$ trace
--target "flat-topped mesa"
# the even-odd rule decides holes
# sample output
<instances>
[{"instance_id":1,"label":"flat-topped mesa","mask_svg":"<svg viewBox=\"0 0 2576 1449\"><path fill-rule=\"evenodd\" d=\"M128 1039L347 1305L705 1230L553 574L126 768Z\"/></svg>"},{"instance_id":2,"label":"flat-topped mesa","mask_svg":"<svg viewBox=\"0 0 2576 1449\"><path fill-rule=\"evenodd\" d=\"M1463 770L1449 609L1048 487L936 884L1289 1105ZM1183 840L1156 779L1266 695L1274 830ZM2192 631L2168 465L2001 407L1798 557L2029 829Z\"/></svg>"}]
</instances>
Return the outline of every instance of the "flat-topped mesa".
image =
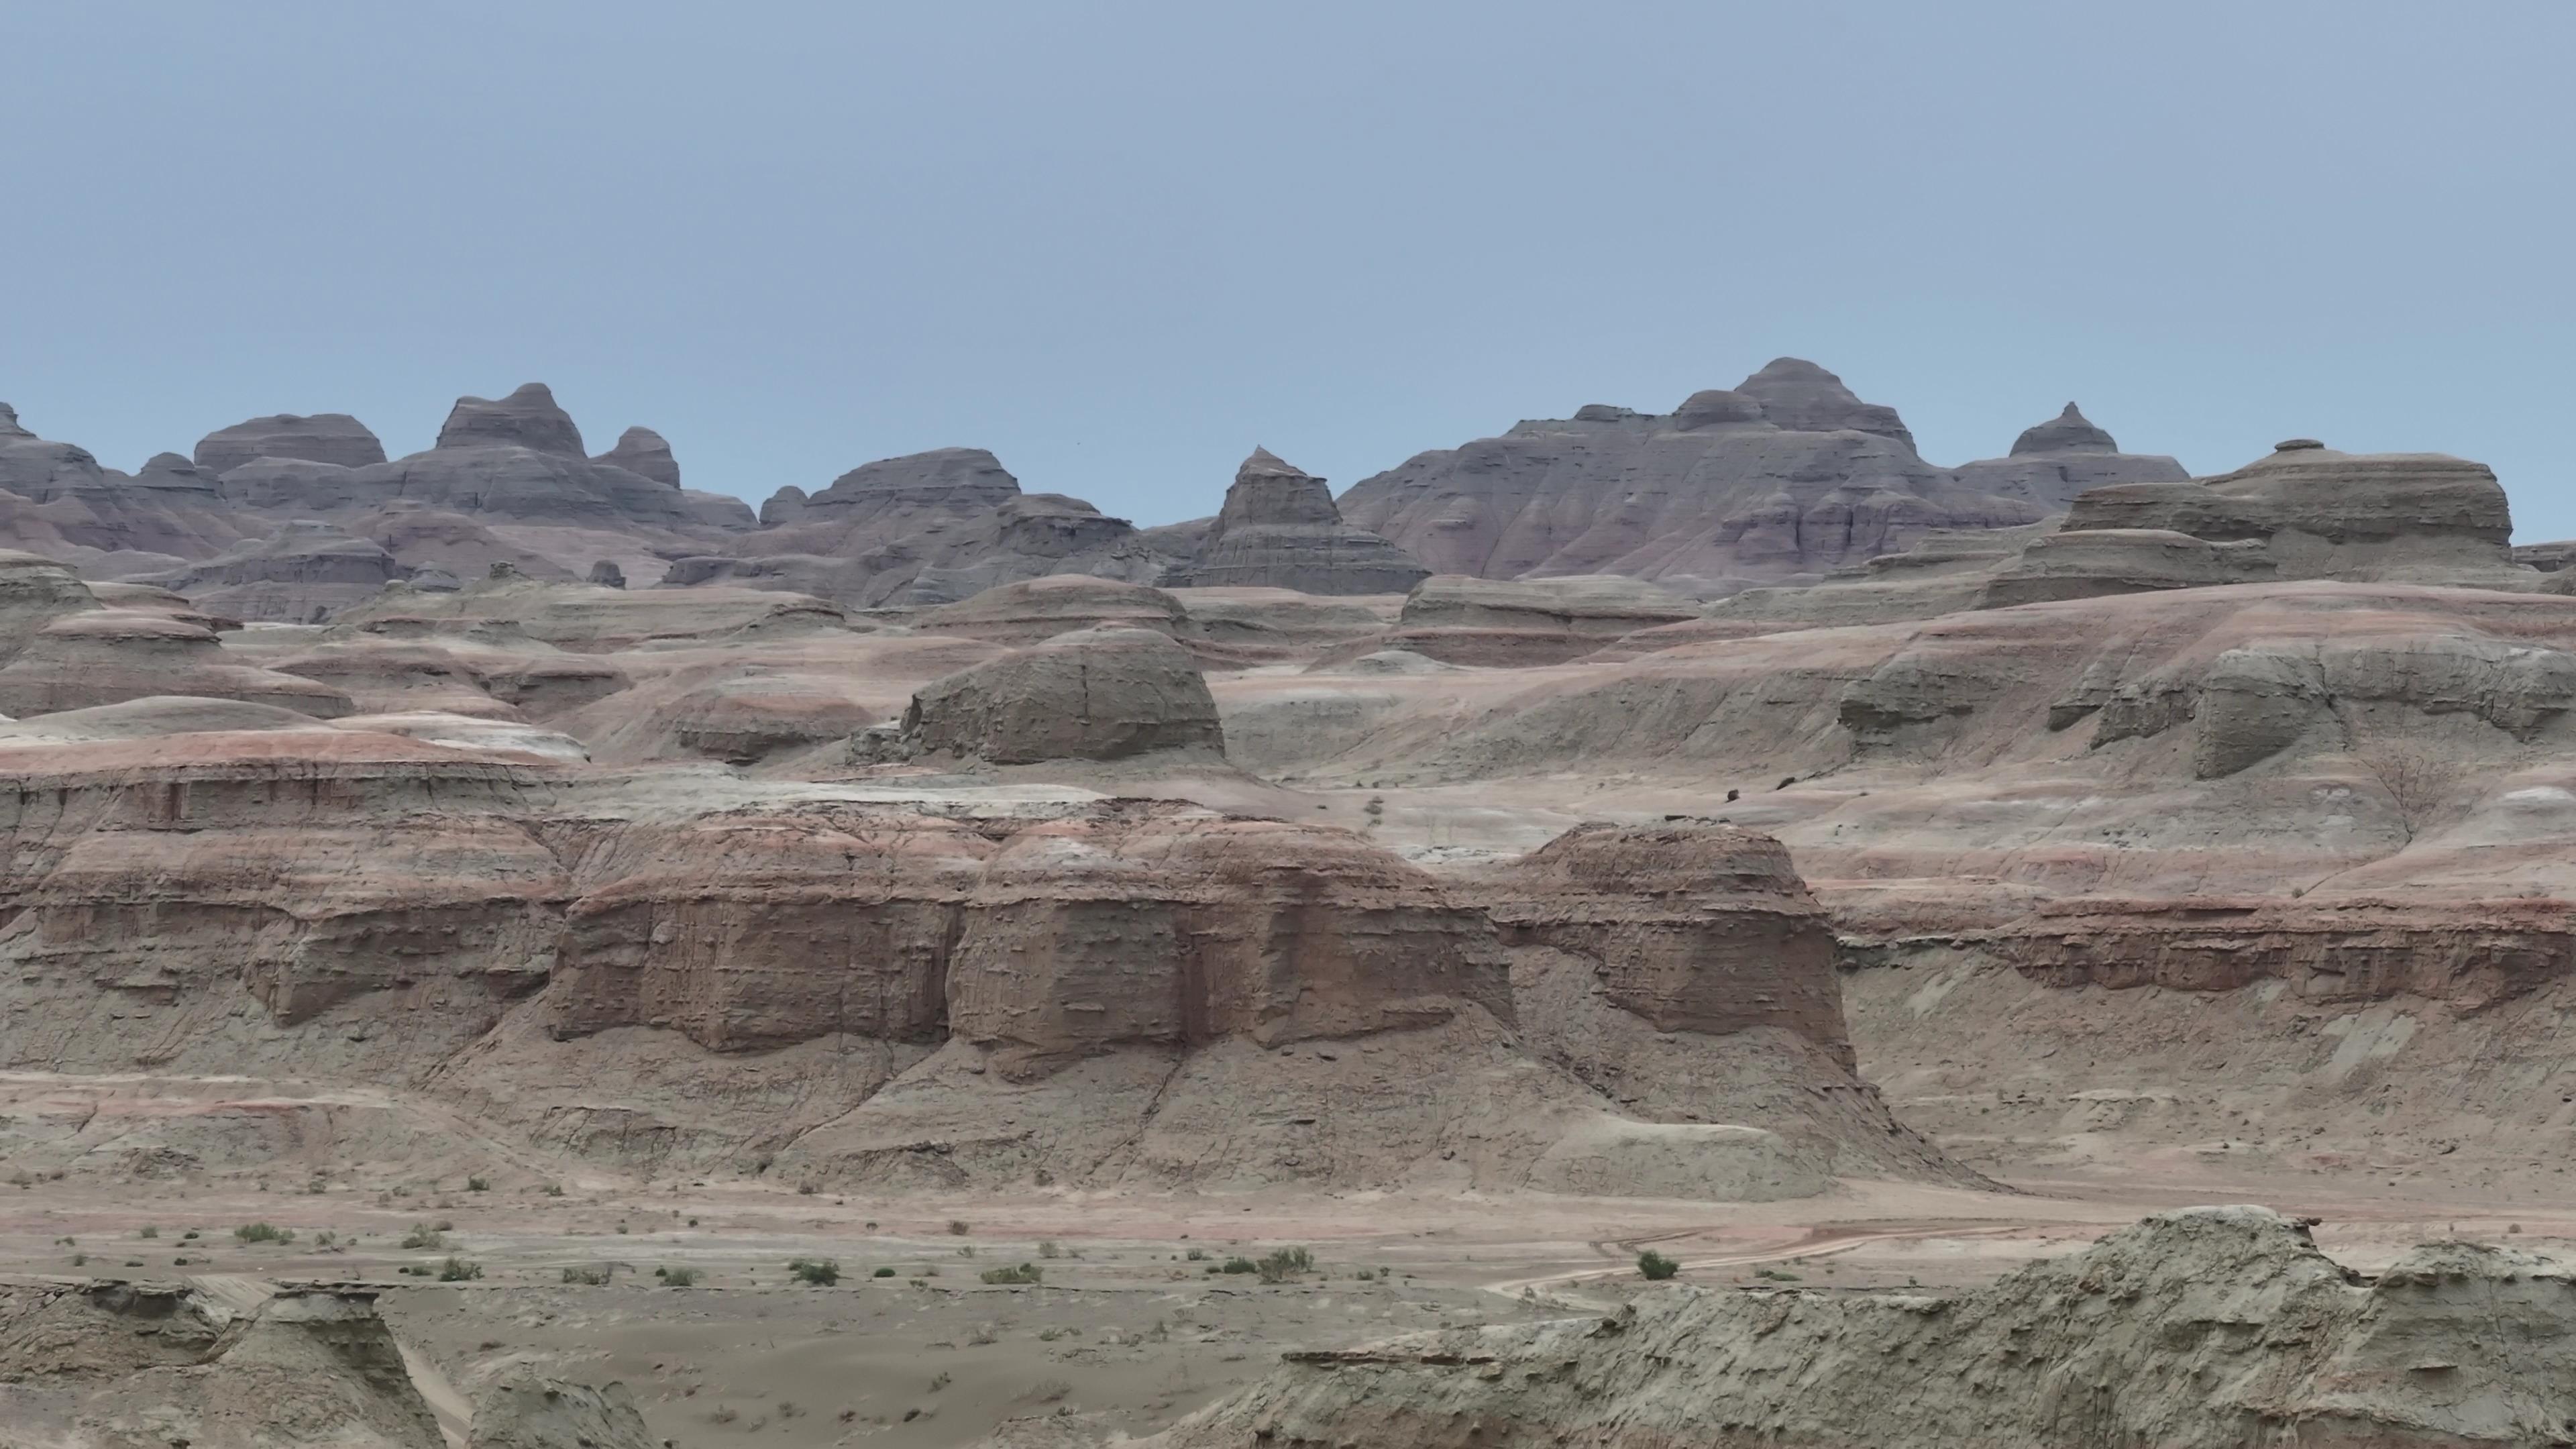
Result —
<instances>
[{"instance_id":1,"label":"flat-topped mesa","mask_svg":"<svg viewBox=\"0 0 2576 1449\"><path fill-rule=\"evenodd\" d=\"M192 454L198 467L218 476L258 458L295 460L353 468L386 462L388 457L378 437L355 417L338 412L313 415L278 414L254 418L210 432L198 441Z\"/></svg>"},{"instance_id":2,"label":"flat-topped mesa","mask_svg":"<svg viewBox=\"0 0 2576 1449\"><path fill-rule=\"evenodd\" d=\"M1381 536L1345 522L1322 479L1301 471L1263 448L1257 448L1239 468L1220 514L1186 572L1187 582L1197 586L1262 586L1288 588L1311 594L1348 595L1405 592L1431 574L1429 568Z\"/></svg>"},{"instance_id":3,"label":"flat-topped mesa","mask_svg":"<svg viewBox=\"0 0 2576 1449\"><path fill-rule=\"evenodd\" d=\"M1914 448L1914 438L1893 407L1861 401L1833 372L1800 358L1783 357L1775 359L1745 380L1735 391L1759 404L1764 418L1783 428L1804 431L1851 430L1883 436Z\"/></svg>"},{"instance_id":4,"label":"flat-topped mesa","mask_svg":"<svg viewBox=\"0 0 2576 1449\"><path fill-rule=\"evenodd\" d=\"M2387 578L2411 575L2470 584L2497 582L2517 573L2509 553L2513 521L2506 495L2488 466L2443 454L2347 454L2306 439L2292 439L2261 459L2231 473L2189 481L2116 485L2091 490L2075 500L2063 530L2162 529L2218 543L2258 542L2275 578Z\"/></svg>"},{"instance_id":5,"label":"flat-topped mesa","mask_svg":"<svg viewBox=\"0 0 2576 1449\"><path fill-rule=\"evenodd\" d=\"M558 405L546 384L533 382L522 385L498 401L465 395L457 400L439 433L433 450L518 446L544 453L586 456L581 435L570 415Z\"/></svg>"},{"instance_id":6,"label":"flat-topped mesa","mask_svg":"<svg viewBox=\"0 0 2576 1449\"><path fill-rule=\"evenodd\" d=\"M2071 399L2057 417L2024 430L2012 446L2010 455L2016 457L2032 454L2076 452L2116 454L2119 450L2112 436L2085 417Z\"/></svg>"},{"instance_id":7,"label":"flat-topped mesa","mask_svg":"<svg viewBox=\"0 0 2576 1449\"><path fill-rule=\"evenodd\" d=\"M637 426L627 428L609 451L593 458L594 462L620 467L673 489L682 488L680 468L668 442L652 429Z\"/></svg>"}]
</instances>

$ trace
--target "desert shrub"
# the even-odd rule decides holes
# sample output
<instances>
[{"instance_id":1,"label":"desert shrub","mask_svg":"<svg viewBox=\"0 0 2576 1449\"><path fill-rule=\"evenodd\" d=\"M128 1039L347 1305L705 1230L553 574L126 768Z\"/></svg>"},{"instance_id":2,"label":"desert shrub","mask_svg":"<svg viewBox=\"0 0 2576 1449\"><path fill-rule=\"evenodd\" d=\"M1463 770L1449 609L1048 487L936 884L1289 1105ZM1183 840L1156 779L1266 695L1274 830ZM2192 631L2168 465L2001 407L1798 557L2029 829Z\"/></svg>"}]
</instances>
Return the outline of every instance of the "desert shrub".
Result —
<instances>
[{"instance_id":1,"label":"desert shrub","mask_svg":"<svg viewBox=\"0 0 2576 1449\"><path fill-rule=\"evenodd\" d=\"M1186 1252L1185 1257L1189 1261L1204 1261L1208 1256L1204 1250L1197 1248L1191 1248Z\"/></svg>"},{"instance_id":2,"label":"desert shrub","mask_svg":"<svg viewBox=\"0 0 2576 1449\"><path fill-rule=\"evenodd\" d=\"M442 1227L431 1223L416 1223L400 1242L399 1246L406 1250L441 1250L447 1246Z\"/></svg>"},{"instance_id":3,"label":"desert shrub","mask_svg":"<svg viewBox=\"0 0 2576 1449\"><path fill-rule=\"evenodd\" d=\"M1041 1258L1052 1260L1061 1256L1061 1248L1054 1240L1041 1240L1037 1246L1038 1253Z\"/></svg>"},{"instance_id":4,"label":"desert shrub","mask_svg":"<svg viewBox=\"0 0 2576 1449\"><path fill-rule=\"evenodd\" d=\"M484 1275L482 1266L456 1256L450 1256L439 1266L436 1275L439 1282L455 1282L481 1279Z\"/></svg>"},{"instance_id":5,"label":"desert shrub","mask_svg":"<svg viewBox=\"0 0 2576 1449\"><path fill-rule=\"evenodd\" d=\"M467 1177L466 1184L466 1190L472 1192L484 1192L490 1190L490 1183L487 1178L479 1175Z\"/></svg>"},{"instance_id":6,"label":"desert shrub","mask_svg":"<svg viewBox=\"0 0 2576 1449\"><path fill-rule=\"evenodd\" d=\"M1014 1267L1004 1267L985 1270L980 1276L983 1282L989 1284L1012 1285L1038 1284L1042 1279L1042 1270L1033 1264L1024 1263Z\"/></svg>"},{"instance_id":7,"label":"desert shrub","mask_svg":"<svg viewBox=\"0 0 2576 1449\"><path fill-rule=\"evenodd\" d=\"M890 1266L880 1266L874 1270L871 1276L877 1278L892 1278L897 1276L896 1269Z\"/></svg>"},{"instance_id":8,"label":"desert shrub","mask_svg":"<svg viewBox=\"0 0 2576 1449\"><path fill-rule=\"evenodd\" d=\"M964 1220L950 1220L946 1226L946 1230L950 1235L959 1236L967 1236L971 1231L971 1226Z\"/></svg>"},{"instance_id":9,"label":"desert shrub","mask_svg":"<svg viewBox=\"0 0 2576 1449\"><path fill-rule=\"evenodd\" d=\"M832 1286L838 1283L840 1269L836 1260L798 1257L789 1262L788 1271L796 1280L815 1286Z\"/></svg>"},{"instance_id":10,"label":"desert shrub","mask_svg":"<svg viewBox=\"0 0 2576 1449\"><path fill-rule=\"evenodd\" d=\"M1251 1259L1240 1256L1227 1258L1220 1266L1213 1270L1225 1274L1257 1274L1260 1270L1259 1265Z\"/></svg>"},{"instance_id":11,"label":"desert shrub","mask_svg":"<svg viewBox=\"0 0 2576 1449\"><path fill-rule=\"evenodd\" d=\"M1279 1283L1312 1270L1313 1265L1310 1251L1303 1247L1275 1249L1257 1262L1256 1271L1264 1283Z\"/></svg>"},{"instance_id":12,"label":"desert shrub","mask_svg":"<svg viewBox=\"0 0 2576 1449\"><path fill-rule=\"evenodd\" d=\"M1637 1260L1637 1268L1642 1277L1650 1281L1662 1281L1674 1278L1681 1266L1676 1260L1651 1249L1640 1251Z\"/></svg>"},{"instance_id":13,"label":"desert shrub","mask_svg":"<svg viewBox=\"0 0 2576 1449\"><path fill-rule=\"evenodd\" d=\"M291 1241L294 1236L293 1232L263 1221L244 1224L236 1227L233 1235L243 1243L283 1243Z\"/></svg>"},{"instance_id":14,"label":"desert shrub","mask_svg":"<svg viewBox=\"0 0 2576 1449\"><path fill-rule=\"evenodd\" d=\"M589 1266L569 1266L561 1269L561 1280L564 1284L596 1287L609 1285L612 1275L611 1267L603 1265Z\"/></svg>"},{"instance_id":15,"label":"desert shrub","mask_svg":"<svg viewBox=\"0 0 2576 1449\"><path fill-rule=\"evenodd\" d=\"M656 1269L656 1276L665 1286L679 1288L693 1287L699 1282L701 1275L700 1270L694 1268L665 1266Z\"/></svg>"},{"instance_id":16,"label":"desert shrub","mask_svg":"<svg viewBox=\"0 0 2576 1449\"><path fill-rule=\"evenodd\" d=\"M154 1239L159 1237L159 1228L154 1225L146 1225L139 1230L138 1236L147 1239Z\"/></svg>"},{"instance_id":17,"label":"desert shrub","mask_svg":"<svg viewBox=\"0 0 2576 1449\"><path fill-rule=\"evenodd\" d=\"M1800 1275L1788 1272L1764 1268L1756 1270L1755 1276L1763 1280L1781 1282L1802 1282Z\"/></svg>"}]
</instances>

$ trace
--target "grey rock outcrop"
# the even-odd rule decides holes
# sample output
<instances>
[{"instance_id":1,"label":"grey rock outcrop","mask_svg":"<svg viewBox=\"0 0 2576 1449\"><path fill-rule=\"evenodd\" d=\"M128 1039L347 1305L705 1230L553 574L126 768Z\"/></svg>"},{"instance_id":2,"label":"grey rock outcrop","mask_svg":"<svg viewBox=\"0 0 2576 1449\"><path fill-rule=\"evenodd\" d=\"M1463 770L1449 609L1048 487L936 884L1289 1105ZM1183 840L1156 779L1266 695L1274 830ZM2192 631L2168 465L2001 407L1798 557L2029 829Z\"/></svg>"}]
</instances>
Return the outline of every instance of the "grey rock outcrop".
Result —
<instances>
[{"instance_id":1,"label":"grey rock outcrop","mask_svg":"<svg viewBox=\"0 0 2576 1449\"><path fill-rule=\"evenodd\" d=\"M2468 582L2476 575L2501 582L2518 573L2510 554L2512 523L2507 496L2487 466L2442 454L2348 454L2294 439L2262 459L2228 474L2186 482L2112 485L2078 497L2063 527L2066 534L2095 530L2164 530L2218 543L2256 542L2279 579L2328 577Z\"/></svg>"},{"instance_id":2,"label":"grey rock outcrop","mask_svg":"<svg viewBox=\"0 0 2576 1449\"><path fill-rule=\"evenodd\" d=\"M314 415L279 414L255 418L214 431L199 440L193 451L194 462L207 473L219 476L258 458L308 461L352 469L388 461L380 439L359 420L347 414L327 413Z\"/></svg>"},{"instance_id":3,"label":"grey rock outcrop","mask_svg":"<svg viewBox=\"0 0 2576 1449\"><path fill-rule=\"evenodd\" d=\"M779 490L762 508L765 526L718 551L677 559L663 581L675 585L723 582L808 593L861 607L939 605L994 586L1054 574L1082 574L1144 584L1159 583L1178 561L1142 541L1133 525L1072 497L1021 493L1017 480L986 450L952 448L873 462L852 470L810 497L792 488Z\"/></svg>"},{"instance_id":4,"label":"grey rock outcrop","mask_svg":"<svg viewBox=\"0 0 2576 1449\"><path fill-rule=\"evenodd\" d=\"M185 595L199 606L236 618L315 623L350 605L374 596L388 582L409 578L413 572L382 545L344 531L339 525L321 520L291 520L268 537L247 542L181 570L141 580Z\"/></svg>"},{"instance_id":5,"label":"grey rock outcrop","mask_svg":"<svg viewBox=\"0 0 2576 1449\"><path fill-rule=\"evenodd\" d=\"M893 730L858 737L852 751L862 758L950 757L1006 765L1062 760L1111 761L1166 751L1222 758L1223 734L1213 696L1188 652L1166 634L1138 628L1106 628L1067 633L936 681L917 692Z\"/></svg>"},{"instance_id":6,"label":"grey rock outcrop","mask_svg":"<svg viewBox=\"0 0 2576 1449\"><path fill-rule=\"evenodd\" d=\"M675 489L682 488L680 469L669 445L658 433L648 428L637 426L626 429L609 451L598 456L592 461L621 467L654 481Z\"/></svg>"},{"instance_id":7,"label":"grey rock outcrop","mask_svg":"<svg viewBox=\"0 0 2576 1449\"><path fill-rule=\"evenodd\" d=\"M1566 420L1524 421L1500 436L1422 454L1354 486L1338 500L1345 520L1381 534L1439 573L1499 578L1569 574L1624 574L1705 597L1732 593L1749 584L1808 581L1835 568L1904 549L1936 529L1993 529L2036 522L2050 510L2033 500L1979 491L1916 455L1910 434L1892 409L1860 401L1830 373L1810 363L1780 358L1735 388L1696 392L1669 416L1593 404Z\"/></svg>"},{"instance_id":8,"label":"grey rock outcrop","mask_svg":"<svg viewBox=\"0 0 2576 1449\"><path fill-rule=\"evenodd\" d=\"M1980 492L2030 501L2052 512L2066 509L2079 495L2094 488L2125 483L2177 482L2188 479L2188 472L2171 456L2122 454L2111 435L2088 420L2072 401L2058 417L2024 430L2006 458L1971 461L1955 470L1960 485Z\"/></svg>"},{"instance_id":9,"label":"grey rock outcrop","mask_svg":"<svg viewBox=\"0 0 2576 1449\"><path fill-rule=\"evenodd\" d=\"M657 1449L661 1441L651 1436L625 1385L615 1383L594 1387L547 1376L524 1364L511 1367L474 1391L468 1449Z\"/></svg>"},{"instance_id":10,"label":"grey rock outcrop","mask_svg":"<svg viewBox=\"0 0 2576 1449\"><path fill-rule=\"evenodd\" d=\"M2576 1413L2576 1290L2567 1265L2531 1254L2453 1241L2416 1247L2371 1281L2324 1256L2301 1225L2263 1208L2226 1206L2158 1214L2081 1252L2039 1261L1980 1289L1855 1295L1661 1288L1612 1314L1420 1334L1353 1351L1293 1352L1274 1376L1145 1442L1163 1449L1409 1445L1417 1449L1526 1449L1573 1444L1612 1449L1689 1444L2025 1449L2078 1444L2224 1449L2282 1437L2384 1447L2560 1443Z\"/></svg>"},{"instance_id":11,"label":"grey rock outcrop","mask_svg":"<svg viewBox=\"0 0 2576 1449\"><path fill-rule=\"evenodd\" d=\"M1224 505L1187 572L1189 583L1198 586L1262 586L1287 588L1311 594L1345 595L1405 592L1431 574L1426 566L1381 536L1344 522L1324 481L1258 447L1239 468Z\"/></svg>"},{"instance_id":12,"label":"grey rock outcrop","mask_svg":"<svg viewBox=\"0 0 2576 1449\"><path fill-rule=\"evenodd\" d=\"M546 384L531 382L496 400L467 396L457 399L433 446L439 450L451 450L501 446L523 447L542 452L581 456L585 453L579 429L567 412L560 408Z\"/></svg>"},{"instance_id":13,"label":"grey rock outcrop","mask_svg":"<svg viewBox=\"0 0 2576 1449\"><path fill-rule=\"evenodd\" d=\"M619 565L610 560L598 560L592 566L588 575L588 582L595 585L617 589L627 588L627 579Z\"/></svg>"}]
</instances>

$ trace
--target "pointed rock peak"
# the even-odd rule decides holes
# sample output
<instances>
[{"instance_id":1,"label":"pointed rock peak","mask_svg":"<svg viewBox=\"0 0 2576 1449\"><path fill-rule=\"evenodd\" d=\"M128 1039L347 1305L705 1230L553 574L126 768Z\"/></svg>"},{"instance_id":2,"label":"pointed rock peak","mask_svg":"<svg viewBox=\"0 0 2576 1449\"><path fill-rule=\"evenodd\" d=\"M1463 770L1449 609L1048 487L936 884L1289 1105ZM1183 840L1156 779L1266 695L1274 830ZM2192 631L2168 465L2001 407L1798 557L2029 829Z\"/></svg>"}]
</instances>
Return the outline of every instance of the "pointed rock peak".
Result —
<instances>
[{"instance_id":1,"label":"pointed rock peak","mask_svg":"<svg viewBox=\"0 0 2576 1449\"><path fill-rule=\"evenodd\" d=\"M1297 524L1336 526L1342 521L1324 480L1297 469L1264 448L1256 448L1239 468L1219 515L1217 531L1249 525Z\"/></svg>"},{"instance_id":2,"label":"pointed rock peak","mask_svg":"<svg viewBox=\"0 0 2576 1449\"><path fill-rule=\"evenodd\" d=\"M25 438L33 438L33 434L22 426L13 407L5 403L0 403L0 437Z\"/></svg>"},{"instance_id":3,"label":"pointed rock peak","mask_svg":"<svg viewBox=\"0 0 2576 1449\"><path fill-rule=\"evenodd\" d=\"M1729 424L1760 422L1764 419L1763 407L1758 401L1742 392L1728 389L1704 389L1693 394L1683 402L1673 415L1675 426L1682 431Z\"/></svg>"},{"instance_id":4,"label":"pointed rock peak","mask_svg":"<svg viewBox=\"0 0 2576 1449\"><path fill-rule=\"evenodd\" d=\"M2056 418L2029 428L2020 434L2010 451L2013 456L2040 453L2115 453L2120 451L2111 435L2088 420L2071 400Z\"/></svg>"},{"instance_id":5,"label":"pointed rock peak","mask_svg":"<svg viewBox=\"0 0 2576 1449\"><path fill-rule=\"evenodd\" d=\"M610 451L598 456L594 461L621 467L665 486L677 489L682 486L679 467L667 441L653 429L637 426L627 428Z\"/></svg>"},{"instance_id":6,"label":"pointed rock peak","mask_svg":"<svg viewBox=\"0 0 2576 1449\"><path fill-rule=\"evenodd\" d=\"M433 446L437 449L518 446L542 452L582 456L584 452L579 430L567 413L557 405L549 388L541 383L528 383L498 401L469 396L459 398Z\"/></svg>"},{"instance_id":7,"label":"pointed rock peak","mask_svg":"<svg viewBox=\"0 0 2576 1449\"><path fill-rule=\"evenodd\" d=\"M1757 401L1766 419L1785 429L1804 431L1851 430L1883 436L1913 448L1913 437L1893 408L1861 401L1837 375L1810 361L1780 356L1749 377L1735 390Z\"/></svg>"},{"instance_id":8,"label":"pointed rock peak","mask_svg":"<svg viewBox=\"0 0 2576 1449\"><path fill-rule=\"evenodd\" d=\"M1239 467L1236 476L1238 482L1254 478L1283 478L1298 479L1311 477L1263 447L1257 446Z\"/></svg>"}]
</instances>

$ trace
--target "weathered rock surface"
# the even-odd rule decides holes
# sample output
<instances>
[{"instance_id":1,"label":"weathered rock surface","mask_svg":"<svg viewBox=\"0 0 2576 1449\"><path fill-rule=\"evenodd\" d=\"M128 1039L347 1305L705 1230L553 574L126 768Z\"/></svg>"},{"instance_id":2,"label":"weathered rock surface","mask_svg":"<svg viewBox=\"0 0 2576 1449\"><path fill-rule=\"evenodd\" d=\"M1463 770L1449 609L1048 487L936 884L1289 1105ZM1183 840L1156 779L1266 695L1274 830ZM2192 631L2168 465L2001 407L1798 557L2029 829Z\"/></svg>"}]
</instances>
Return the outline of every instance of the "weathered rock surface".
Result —
<instances>
[{"instance_id":1,"label":"weathered rock surface","mask_svg":"<svg viewBox=\"0 0 2576 1449\"><path fill-rule=\"evenodd\" d=\"M220 476L257 459L299 460L352 469L388 461L379 438L357 419L346 414L328 413L313 415L280 414L255 418L217 430L200 439L193 450L194 463L207 474Z\"/></svg>"},{"instance_id":2,"label":"weathered rock surface","mask_svg":"<svg viewBox=\"0 0 2576 1449\"><path fill-rule=\"evenodd\" d=\"M2035 521L2048 511L2035 502L1975 490L1915 455L1911 437L1892 410L1859 401L1828 372L1795 359L1779 359L1730 392L1697 393L1671 416L1587 406L1571 420L1522 422L1504 435L1418 456L1354 486L1339 502L1344 518L1388 538L1439 573L1501 578L1562 574L1627 574L1703 595L1727 594L1747 584L1811 575L1905 547L1933 529L2002 527Z\"/></svg>"},{"instance_id":3,"label":"weathered rock surface","mask_svg":"<svg viewBox=\"0 0 2576 1449\"><path fill-rule=\"evenodd\" d=\"M198 1449L445 1449L435 1416L407 1377L400 1350L365 1291L316 1289L281 1292L242 1315L184 1286L166 1283L0 1284L0 1421L22 1443L99 1445L119 1449L184 1441Z\"/></svg>"},{"instance_id":4,"label":"weathered rock surface","mask_svg":"<svg viewBox=\"0 0 2576 1449\"><path fill-rule=\"evenodd\" d=\"M1106 628L1063 634L938 681L917 692L889 738L863 740L861 747L896 758L944 756L1007 766L1057 760L1109 761L1170 751L1221 760L1224 737L1208 686L1187 651L1163 633L1141 628Z\"/></svg>"},{"instance_id":5,"label":"weathered rock surface","mask_svg":"<svg viewBox=\"0 0 2576 1449\"><path fill-rule=\"evenodd\" d=\"M1344 522L1323 480L1297 469L1259 447L1240 465L1223 507L1187 569L1187 583L1198 586L1266 586L1324 595L1402 593L1429 575L1429 569L1380 536Z\"/></svg>"},{"instance_id":6,"label":"weathered rock surface","mask_svg":"<svg viewBox=\"0 0 2576 1449\"><path fill-rule=\"evenodd\" d=\"M2089 489L2113 484L2175 482L2187 479L2187 471L2171 456L2122 454L2110 434L2095 425L2071 401L2058 417L2023 431L2006 458L1975 461L1960 466L1955 472L1961 487L2001 496L2031 500L2052 512L2061 511Z\"/></svg>"},{"instance_id":7,"label":"weathered rock surface","mask_svg":"<svg viewBox=\"0 0 2576 1449\"><path fill-rule=\"evenodd\" d=\"M348 695L317 682L228 661L215 630L159 613L102 609L63 615L36 632L0 672L0 713L20 718L159 695L178 694L283 706L325 719L352 712Z\"/></svg>"},{"instance_id":8,"label":"weathered rock surface","mask_svg":"<svg viewBox=\"0 0 2576 1449\"><path fill-rule=\"evenodd\" d=\"M597 456L593 461L620 467L673 489L680 489L682 484L679 466L667 441L658 432L638 426L626 429L609 451Z\"/></svg>"},{"instance_id":9,"label":"weathered rock surface","mask_svg":"<svg viewBox=\"0 0 2576 1449\"><path fill-rule=\"evenodd\" d=\"M661 1441L650 1434L625 1385L614 1383L597 1387L567 1382L519 1365L474 1390L468 1449L659 1449Z\"/></svg>"},{"instance_id":10,"label":"weathered rock surface","mask_svg":"<svg viewBox=\"0 0 2576 1449\"><path fill-rule=\"evenodd\" d=\"M1173 1449L1275 1446L1711 1445L1882 1446L1886 1449L2127 1443L2210 1449L2280 1438L2343 1444L2457 1446L2552 1443L2574 1418L2576 1286L2566 1265L2530 1254L2460 1243L2426 1244L2367 1282L2317 1251L2304 1228L2263 1208L2194 1208L2152 1217L2083 1252L2030 1265L1987 1287L1943 1295L1659 1290L1612 1316L1429 1333L1343 1353L1292 1353L1277 1375L1150 1440Z\"/></svg>"},{"instance_id":11,"label":"weathered rock surface","mask_svg":"<svg viewBox=\"0 0 2576 1449\"><path fill-rule=\"evenodd\" d=\"M235 618L317 622L348 606L376 595L387 582L409 578L413 570L380 544L345 532L339 525L319 520L292 520L267 537L236 545L223 553L171 573L147 577L146 582L184 594L200 606Z\"/></svg>"}]
</instances>

